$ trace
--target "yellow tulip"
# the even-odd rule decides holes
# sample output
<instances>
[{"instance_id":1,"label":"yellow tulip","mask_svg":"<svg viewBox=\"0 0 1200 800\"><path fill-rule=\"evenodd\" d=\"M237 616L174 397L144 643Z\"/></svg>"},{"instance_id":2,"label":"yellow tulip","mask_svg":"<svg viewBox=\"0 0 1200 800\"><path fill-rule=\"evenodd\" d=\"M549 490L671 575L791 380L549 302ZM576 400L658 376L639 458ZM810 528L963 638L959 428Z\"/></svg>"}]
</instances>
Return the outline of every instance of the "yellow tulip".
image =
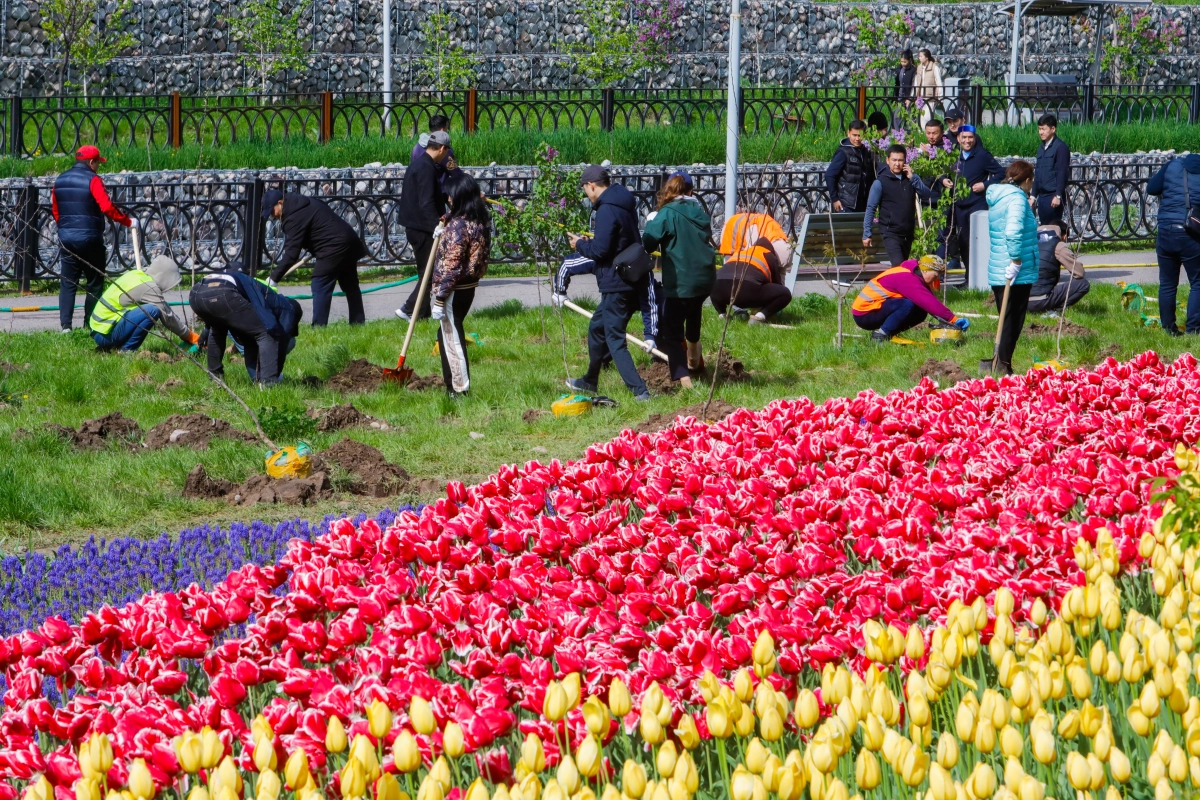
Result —
<instances>
[{"instance_id":1,"label":"yellow tulip","mask_svg":"<svg viewBox=\"0 0 1200 800\"><path fill-rule=\"evenodd\" d=\"M825 790L824 796L824 800L849 800L848 789L840 779L832 778Z\"/></svg>"},{"instance_id":2,"label":"yellow tulip","mask_svg":"<svg viewBox=\"0 0 1200 800\"><path fill-rule=\"evenodd\" d=\"M378 740L383 739L391 729L393 718L391 710L382 700L376 699L365 709L370 734Z\"/></svg>"},{"instance_id":3,"label":"yellow tulip","mask_svg":"<svg viewBox=\"0 0 1200 800\"><path fill-rule=\"evenodd\" d=\"M55 800L55 795L53 787L45 776L41 775L37 780L29 783L24 795L24 800Z\"/></svg>"},{"instance_id":4,"label":"yellow tulip","mask_svg":"<svg viewBox=\"0 0 1200 800\"><path fill-rule=\"evenodd\" d=\"M922 748L913 746L909 749L900 760L900 772L902 780L910 787L915 787L924 782L930 763L929 757Z\"/></svg>"},{"instance_id":5,"label":"yellow tulip","mask_svg":"<svg viewBox=\"0 0 1200 800\"><path fill-rule=\"evenodd\" d=\"M655 763L657 771L660 777L665 778L669 777L673 775L678 758L678 754L673 742L669 741L665 741L661 746L656 756Z\"/></svg>"},{"instance_id":6,"label":"yellow tulip","mask_svg":"<svg viewBox=\"0 0 1200 800\"><path fill-rule=\"evenodd\" d=\"M783 721L777 708L772 707L767 710L760 722L760 731L763 738L769 742L775 742L782 738L783 732ZM843 706L847 704L844 701Z\"/></svg>"},{"instance_id":7,"label":"yellow tulip","mask_svg":"<svg viewBox=\"0 0 1200 800\"><path fill-rule=\"evenodd\" d=\"M633 759L626 759L623 765L621 785L622 791L625 796L638 800L642 797L646 789L647 777L644 768Z\"/></svg>"},{"instance_id":8,"label":"yellow tulip","mask_svg":"<svg viewBox=\"0 0 1200 800\"><path fill-rule=\"evenodd\" d=\"M1147 780L1152 786L1160 780L1166 776L1166 765L1159 753L1153 751L1147 761L1146 772Z\"/></svg>"},{"instance_id":9,"label":"yellow tulip","mask_svg":"<svg viewBox=\"0 0 1200 800\"><path fill-rule=\"evenodd\" d=\"M1045 732L1038 732L1032 736L1031 740L1032 750L1035 758L1039 763L1048 765L1054 762L1056 756L1055 749L1055 739L1052 734Z\"/></svg>"},{"instance_id":10,"label":"yellow tulip","mask_svg":"<svg viewBox=\"0 0 1200 800\"><path fill-rule=\"evenodd\" d=\"M99 784L96 779L82 778L75 782L73 787L74 795L76 800L101 800Z\"/></svg>"},{"instance_id":11,"label":"yellow tulip","mask_svg":"<svg viewBox=\"0 0 1200 800\"><path fill-rule=\"evenodd\" d=\"M269 769L264 771L260 771L255 787L255 794L256 800L277 800L282 790L282 783L278 775L275 771Z\"/></svg>"},{"instance_id":12,"label":"yellow tulip","mask_svg":"<svg viewBox=\"0 0 1200 800\"><path fill-rule=\"evenodd\" d=\"M734 730L737 735L743 737L748 737L753 733L755 725L755 718L750 706L743 704L740 709L740 714L734 722Z\"/></svg>"},{"instance_id":13,"label":"yellow tulip","mask_svg":"<svg viewBox=\"0 0 1200 800\"><path fill-rule=\"evenodd\" d=\"M430 704L425 698L415 695L410 700L409 714L410 722L413 728L418 734L427 735L432 734L437 726Z\"/></svg>"},{"instance_id":14,"label":"yellow tulip","mask_svg":"<svg viewBox=\"0 0 1200 800\"><path fill-rule=\"evenodd\" d=\"M331 716L327 724L327 730L325 740L325 746L327 751L331 753L341 753L347 748L348 742L344 727L340 719L336 716Z\"/></svg>"},{"instance_id":15,"label":"yellow tulip","mask_svg":"<svg viewBox=\"0 0 1200 800\"><path fill-rule=\"evenodd\" d=\"M808 729L813 727L819 719L820 714L819 703L814 693L808 689L802 689L797 696L795 711L795 721L800 729Z\"/></svg>"},{"instance_id":16,"label":"yellow tulip","mask_svg":"<svg viewBox=\"0 0 1200 800\"><path fill-rule=\"evenodd\" d=\"M1077 709L1070 709L1060 720L1057 729L1060 736L1065 739L1070 740L1076 738L1080 730L1081 718Z\"/></svg>"},{"instance_id":17,"label":"yellow tulip","mask_svg":"<svg viewBox=\"0 0 1200 800\"><path fill-rule=\"evenodd\" d=\"M477 777L472 783L466 793L464 800L489 800L489 796L486 788L483 783L481 778Z\"/></svg>"},{"instance_id":18,"label":"yellow tulip","mask_svg":"<svg viewBox=\"0 0 1200 800\"><path fill-rule=\"evenodd\" d=\"M276 769L277 763L277 758L273 739L263 736L258 741L253 750L252 758L256 768L260 772Z\"/></svg>"},{"instance_id":19,"label":"yellow tulip","mask_svg":"<svg viewBox=\"0 0 1200 800\"><path fill-rule=\"evenodd\" d=\"M706 713L706 724L713 737L725 739L732 735L733 729L733 724L730 718L730 711L723 698L717 697L707 704ZM799 713L799 705L796 712Z\"/></svg>"},{"instance_id":20,"label":"yellow tulip","mask_svg":"<svg viewBox=\"0 0 1200 800\"><path fill-rule=\"evenodd\" d=\"M929 792L932 800L955 800L956 796L955 784L950 772L935 762L929 769Z\"/></svg>"},{"instance_id":21,"label":"yellow tulip","mask_svg":"<svg viewBox=\"0 0 1200 800\"><path fill-rule=\"evenodd\" d=\"M581 675L577 672L573 672L566 675L563 679L561 683L562 688L566 695L568 712L573 710L579 706L581 699Z\"/></svg>"},{"instance_id":22,"label":"yellow tulip","mask_svg":"<svg viewBox=\"0 0 1200 800\"><path fill-rule=\"evenodd\" d=\"M608 734L610 726L609 709L595 696L590 696L583 704L582 711L587 729L592 735L602 737Z\"/></svg>"},{"instance_id":23,"label":"yellow tulip","mask_svg":"<svg viewBox=\"0 0 1200 800\"><path fill-rule=\"evenodd\" d=\"M1107 727L1102 727L1096 734L1093 739L1092 748L1093 753L1097 756L1100 761L1107 761L1111 752L1112 746L1112 739L1110 731Z\"/></svg>"},{"instance_id":24,"label":"yellow tulip","mask_svg":"<svg viewBox=\"0 0 1200 800\"><path fill-rule=\"evenodd\" d=\"M202 768L202 759L203 751L201 737L193 732L187 731L175 740L175 751L181 767L186 774L194 774ZM80 767L85 766L81 748Z\"/></svg>"},{"instance_id":25,"label":"yellow tulip","mask_svg":"<svg viewBox=\"0 0 1200 800\"><path fill-rule=\"evenodd\" d=\"M128 783L129 789L138 800L148 800L155 795L154 783L143 758L138 758L133 760L129 768Z\"/></svg>"},{"instance_id":26,"label":"yellow tulip","mask_svg":"<svg viewBox=\"0 0 1200 800\"><path fill-rule=\"evenodd\" d=\"M793 763L785 766L779 778L777 793L779 800L799 800L806 786L804 773L800 765Z\"/></svg>"},{"instance_id":27,"label":"yellow tulip","mask_svg":"<svg viewBox=\"0 0 1200 800\"><path fill-rule=\"evenodd\" d=\"M632 701L627 687L621 679L615 677L609 686L608 701L608 706L614 717L620 719L629 714L632 708Z\"/></svg>"},{"instance_id":28,"label":"yellow tulip","mask_svg":"<svg viewBox=\"0 0 1200 800\"><path fill-rule=\"evenodd\" d=\"M956 712L955 723L955 729L958 737L961 741L966 742L973 741L976 725L976 719L975 714L969 705L961 702Z\"/></svg>"},{"instance_id":29,"label":"yellow tulip","mask_svg":"<svg viewBox=\"0 0 1200 800\"><path fill-rule=\"evenodd\" d=\"M950 770L954 768L958 762L959 758L959 750L957 741L949 732L943 732L939 735L937 747L936 758L937 763L946 770Z\"/></svg>"},{"instance_id":30,"label":"yellow tulip","mask_svg":"<svg viewBox=\"0 0 1200 800\"><path fill-rule=\"evenodd\" d=\"M443 731L443 749L447 756L456 759L462 756L465 750L464 735L461 726L453 722L448 722Z\"/></svg>"},{"instance_id":31,"label":"yellow tulip","mask_svg":"<svg viewBox=\"0 0 1200 800\"><path fill-rule=\"evenodd\" d=\"M562 760L556 772L556 777L558 785L569 795L573 795L578 789L581 783L578 769L572 756L566 755Z\"/></svg>"},{"instance_id":32,"label":"yellow tulip","mask_svg":"<svg viewBox=\"0 0 1200 800\"><path fill-rule=\"evenodd\" d=\"M734 800L753 800L754 796L754 775L748 772L735 772L731 779L732 796Z\"/></svg>"},{"instance_id":33,"label":"yellow tulip","mask_svg":"<svg viewBox=\"0 0 1200 800\"><path fill-rule=\"evenodd\" d=\"M656 746L662 742L665 738L665 732L656 715L644 713L640 716L639 723L639 732L643 740L652 746Z\"/></svg>"},{"instance_id":34,"label":"yellow tulip","mask_svg":"<svg viewBox=\"0 0 1200 800\"><path fill-rule=\"evenodd\" d=\"M541 785L536 775L530 774L520 781L519 788L522 796L522 800L539 800L542 790Z\"/></svg>"},{"instance_id":35,"label":"yellow tulip","mask_svg":"<svg viewBox=\"0 0 1200 800\"><path fill-rule=\"evenodd\" d=\"M1078 790L1087 790L1091 780L1091 772L1085 758L1077 752L1070 752L1067 757L1066 764L1067 776L1072 787Z\"/></svg>"},{"instance_id":36,"label":"yellow tulip","mask_svg":"<svg viewBox=\"0 0 1200 800\"><path fill-rule=\"evenodd\" d=\"M993 769L990 765L981 762L977 764L970 776L969 781L972 793L977 800L986 800L995 793L998 783L997 777Z\"/></svg>"},{"instance_id":37,"label":"yellow tulip","mask_svg":"<svg viewBox=\"0 0 1200 800\"><path fill-rule=\"evenodd\" d=\"M189 792L187 796L187 800L210 800L210 794L208 791L207 787L200 785L195 785Z\"/></svg>"},{"instance_id":38,"label":"yellow tulip","mask_svg":"<svg viewBox=\"0 0 1200 800\"><path fill-rule=\"evenodd\" d=\"M366 789L366 777L364 767L357 759L351 757L340 772L340 782L341 796L346 799L362 797Z\"/></svg>"},{"instance_id":39,"label":"yellow tulip","mask_svg":"<svg viewBox=\"0 0 1200 800\"><path fill-rule=\"evenodd\" d=\"M434 762L430 770L427 774L427 778L437 782L441 788L443 794L448 793L453 787L451 772L447 759L443 756L439 756Z\"/></svg>"},{"instance_id":40,"label":"yellow tulip","mask_svg":"<svg viewBox=\"0 0 1200 800\"><path fill-rule=\"evenodd\" d=\"M1172 800L1174 796L1173 789L1169 781L1164 778L1158 781L1155 785L1155 800Z\"/></svg>"},{"instance_id":41,"label":"yellow tulip","mask_svg":"<svg viewBox=\"0 0 1200 800\"><path fill-rule=\"evenodd\" d=\"M409 800L407 794L401 789L398 781L394 775L390 773L382 773L374 785L375 800ZM485 790L482 800L489 800Z\"/></svg>"},{"instance_id":42,"label":"yellow tulip","mask_svg":"<svg viewBox=\"0 0 1200 800\"><path fill-rule=\"evenodd\" d=\"M1143 713L1137 701L1127 711L1127 719L1130 725L1139 736L1147 737L1154 731L1154 724L1152 720Z\"/></svg>"},{"instance_id":43,"label":"yellow tulip","mask_svg":"<svg viewBox=\"0 0 1200 800\"><path fill-rule=\"evenodd\" d=\"M1000 732L999 741L1001 753L1007 757L1020 758L1023 750L1023 736L1011 725L1005 725Z\"/></svg>"},{"instance_id":44,"label":"yellow tulip","mask_svg":"<svg viewBox=\"0 0 1200 800\"><path fill-rule=\"evenodd\" d=\"M521 749L521 759L531 772L539 773L545 770L546 766L543 744L537 734L531 733L526 736Z\"/></svg>"},{"instance_id":45,"label":"yellow tulip","mask_svg":"<svg viewBox=\"0 0 1200 800\"><path fill-rule=\"evenodd\" d=\"M753 650L752 657L755 664L763 665L769 662L774 656L774 640L770 633L764 629L757 637Z\"/></svg>"},{"instance_id":46,"label":"yellow tulip","mask_svg":"<svg viewBox=\"0 0 1200 800\"><path fill-rule=\"evenodd\" d=\"M924 657L926 650L924 638L917 625L910 625L905 637L905 644L904 651L906 656L912 661L917 662Z\"/></svg>"},{"instance_id":47,"label":"yellow tulip","mask_svg":"<svg viewBox=\"0 0 1200 800\"><path fill-rule=\"evenodd\" d=\"M225 755L225 746L216 731L206 726L200 732L202 750L201 763L202 768L209 769L216 767L222 760Z\"/></svg>"},{"instance_id":48,"label":"yellow tulip","mask_svg":"<svg viewBox=\"0 0 1200 800\"><path fill-rule=\"evenodd\" d=\"M1188 773L1187 756L1182 748L1175 746L1167 764L1167 774L1170 779L1177 783L1181 783L1187 779Z\"/></svg>"},{"instance_id":49,"label":"yellow tulip","mask_svg":"<svg viewBox=\"0 0 1200 800\"><path fill-rule=\"evenodd\" d=\"M415 771L421 766L422 757L416 739L410 731L404 730L396 738L393 743L392 750L395 765L398 771L404 775ZM289 784L295 788L296 784L289 778Z\"/></svg>"},{"instance_id":50,"label":"yellow tulip","mask_svg":"<svg viewBox=\"0 0 1200 800\"><path fill-rule=\"evenodd\" d=\"M997 742L997 734L995 729L987 719L981 719L975 729L975 735L973 742L976 749L985 754L990 753L995 749Z\"/></svg>"},{"instance_id":51,"label":"yellow tulip","mask_svg":"<svg viewBox=\"0 0 1200 800\"><path fill-rule=\"evenodd\" d=\"M357 734L351 744L350 751L350 758L356 759L363 768L365 780L369 784L374 782L379 776L380 768L375 747L366 735Z\"/></svg>"},{"instance_id":52,"label":"yellow tulip","mask_svg":"<svg viewBox=\"0 0 1200 800\"><path fill-rule=\"evenodd\" d=\"M686 788L689 794L695 794L699 788L699 774L692 756L685 750L677 760L672 777ZM776 769L783 765L772 755L768 760L769 764L773 758L776 763Z\"/></svg>"},{"instance_id":53,"label":"yellow tulip","mask_svg":"<svg viewBox=\"0 0 1200 800\"><path fill-rule=\"evenodd\" d=\"M821 741L810 745L806 753L811 759L813 767L819 772L823 774L829 774L836 764L837 758L832 746L826 741Z\"/></svg>"},{"instance_id":54,"label":"yellow tulip","mask_svg":"<svg viewBox=\"0 0 1200 800\"><path fill-rule=\"evenodd\" d=\"M884 735L884 727L882 721L878 715L871 713L863 724L863 741L865 747L873 752L877 752L882 748Z\"/></svg>"},{"instance_id":55,"label":"yellow tulip","mask_svg":"<svg viewBox=\"0 0 1200 800\"><path fill-rule=\"evenodd\" d=\"M561 684L556 681L551 681L547 686L544 697L543 708L543 715L550 721L555 723L563 719L569 710L567 693Z\"/></svg>"},{"instance_id":56,"label":"yellow tulip","mask_svg":"<svg viewBox=\"0 0 1200 800\"><path fill-rule=\"evenodd\" d=\"M760 774L763 770L769 753L758 738L752 738L746 747L745 764L747 770L754 774Z\"/></svg>"},{"instance_id":57,"label":"yellow tulip","mask_svg":"<svg viewBox=\"0 0 1200 800\"><path fill-rule=\"evenodd\" d=\"M222 788L228 788L236 794L236 788L240 779L236 765L230 756L225 756L221 760L215 771L209 775L209 787L214 794L220 795Z\"/></svg>"},{"instance_id":58,"label":"yellow tulip","mask_svg":"<svg viewBox=\"0 0 1200 800\"><path fill-rule=\"evenodd\" d=\"M674 731L682 746L687 750L693 750L698 747L701 741L695 721L692 715L688 713L684 713L681 717L678 726Z\"/></svg>"},{"instance_id":59,"label":"yellow tulip","mask_svg":"<svg viewBox=\"0 0 1200 800\"><path fill-rule=\"evenodd\" d=\"M1015 795L1019 791L1021 782L1026 775L1021 763L1016 759L1010 758L1006 760L1003 782L1006 788Z\"/></svg>"},{"instance_id":60,"label":"yellow tulip","mask_svg":"<svg viewBox=\"0 0 1200 800\"><path fill-rule=\"evenodd\" d=\"M1032 606L1029 618L1033 625L1040 627L1044 624L1048 613L1046 605L1041 598L1037 598L1034 602Z\"/></svg>"},{"instance_id":61,"label":"yellow tulip","mask_svg":"<svg viewBox=\"0 0 1200 800\"><path fill-rule=\"evenodd\" d=\"M542 793L543 800L569 800L569 796L563 787L559 784L557 780L552 778L547 783Z\"/></svg>"},{"instance_id":62,"label":"yellow tulip","mask_svg":"<svg viewBox=\"0 0 1200 800\"><path fill-rule=\"evenodd\" d=\"M651 791L648 787L649 800L672 800L668 788L668 782L664 781L656 783ZM756 796L755 800L760 800ZM765 800L764 796L761 800Z\"/></svg>"},{"instance_id":63,"label":"yellow tulip","mask_svg":"<svg viewBox=\"0 0 1200 800\"><path fill-rule=\"evenodd\" d=\"M444 800L445 794L445 789L441 783L429 775L427 775L418 788L417 796L416 800Z\"/></svg>"},{"instance_id":64,"label":"yellow tulip","mask_svg":"<svg viewBox=\"0 0 1200 800\"><path fill-rule=\"evenodd\" d=\"M857 788L861 791L869 791L877 787L881 780L881 768L877 758L868 750L862 749L857 756L855 774Z\"/></svg>"},{"instance_id":65,"label":"yellow tulip","mask_svg":"<svg viewBox=\"0 0 1200 800\"><path fill-rule=\"evenodd\" d=\"M284 777L289 788L294 791L303 786L311 780L311 774L307 755L303 749L297 748L288 758L284 766Z\"/></svg>"}]
</instances>

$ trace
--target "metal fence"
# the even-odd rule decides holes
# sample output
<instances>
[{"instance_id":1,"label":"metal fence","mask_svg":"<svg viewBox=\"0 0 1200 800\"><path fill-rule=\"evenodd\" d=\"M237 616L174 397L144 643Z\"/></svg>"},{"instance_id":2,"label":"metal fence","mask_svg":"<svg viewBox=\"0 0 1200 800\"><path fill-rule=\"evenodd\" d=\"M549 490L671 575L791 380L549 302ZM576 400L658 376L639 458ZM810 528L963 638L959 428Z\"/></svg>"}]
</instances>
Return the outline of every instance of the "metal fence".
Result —
<instances>
[{"instance_id":1,"label":"metal fence","mask_svg":"<svg viewBox=\"0 0 1200 800\"><path fill-rule=\"evenodd\" d=\"M723 90L468 90L455 92L396 91L388 103L380 92L329 92L270 95L185 96L177 93L134 97L19 97L2 99L4 123L0 146L8 155L27 156L71 153L83 144L125 148L194 145L217 147L240 141L308 140L317 142L373 136L410 137L428 128L430 116L445 115L457 132L509 129L548 131L564 129L605 131L680 126L725 126L726 94ZM1194 124L1200 121L1200 84L1147 87L1081 84L1054 85L974 86L945 90L945 96L933 99L933 114L959 107L975 124L1028 124L1047 111L1071 122L1164 122ZM898 106L894 88L880 86L820 88L744 88L739 95L739 129L751 134L798 128L820 132L845 130L851 120L879 114L890 123Z\"/></svg>"},{"instance_id":2,"label":"metal fence","mask_svg":"<svg viewBox=\"0 0 1200 800\"><path fill-rule=\"evenodd\" d=\"M259 223L258 211L265 188L277 187L320 197L355 227L370 251L361 266L413 264L413 254L396 216L403 170L384 171L371 175L357 174L342 178L293 178L268 174L248 180L226 181L203 175L167 182L111 177L106 183L115 203L140 218L147 254L170 253L185 269L200 272L222 269L232 260L249 261L264 269L272 265L284 242L276 222ZM1068 192L1066 215L1074 235L1090 242L1146 241L1154 237L1158 200L1146 194L1146 181L1164 162L1149 157L1136 163L1116 159L1075 166ZM0 188L0 280L27 281L58 278L58 247L48 188L11 182ZM793 235L807 213L822 213L830 208L822 168L750 167L742 171L741 202L771 211L787 231ZM655 195L670 170L613 167L614 178L629 187L637 199L642 218L655 207ZM719 168L692 169L697 195L713 215L715 231L723 225L724 171ZM499 177L486 170L473 170L488 196L520 201L529 195L531 177ZM108 226L109 272L118 273L135 263L127 228ZM497 250L492 259L508 261L511 255Z\"/></svg>"}]
</instances>

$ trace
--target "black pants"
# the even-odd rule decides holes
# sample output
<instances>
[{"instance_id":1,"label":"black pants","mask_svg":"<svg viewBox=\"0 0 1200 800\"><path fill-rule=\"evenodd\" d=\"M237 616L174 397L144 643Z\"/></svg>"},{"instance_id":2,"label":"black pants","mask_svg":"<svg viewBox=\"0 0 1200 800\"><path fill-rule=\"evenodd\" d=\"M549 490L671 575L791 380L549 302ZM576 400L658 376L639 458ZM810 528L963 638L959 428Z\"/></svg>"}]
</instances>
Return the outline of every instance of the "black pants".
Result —
<instances>
[{"instance_id":1,"label":"black pants","mask_svg":"<svg viewBox=\"0 0 1200 800\"><path fill-rule=\"evenodd\" d=\"M887 229L882 229L880 233L885 251L892 266L897 267L910 256L913 242L913 235Z\"/></svg>"},{"instance_id":2,"label":"black pants","mask_svg":"<svg viewBox=\"0 0 1200 800\"><path fill-rule=\"evenodd\" d=\"M345 295L348 307L349 325L365 324L365 313L357 269L357 261L347 259L332 270L319 275L314 274L311 283L313 298L313 312L312 327L318 327L327 325L332 302L334 286L337 285Z\"/></svg>"},{"instance_id":3,"label":"black pants","mask_svg":"<svg viewBox=\"0 0 1200 800\"><path fill-rule=\"evenodd\" d=\"M890 337L910 329L923 322L928 314L911 300L901 297L887 298L880 308L861 314L853 314L854 323L861 329L870 331L879 330Z\"/></svg>"},{"instance_id":4,"label":"black pants","mask_svg":"<svg viewBox=\"0 0 1200 800\"><path fill-rule=\"evenodd\" d=\"M1174 332L1178 330L1176 308L1181 267L1185 273L1190 287L1186 310L1185 327L1187 333L1200 333L1200 239L1190 234L1181 223L1159 224L1156 247L1156 251L1159 268L1159 312L1162 329Z\"/></svg>"},{"instance_id":5,"label":"black pants","mask_svg":"<svg viewBox=\"0 0 1200 800\"><path fill-rule=\"evenodd\" d=\"M1014 284L1010 287L1007 306L1005 310L998 351L992 355L1004 367L1011 371L1012 360L1016 345L1024 325L1032 284ZM992 286L997 309L1003 308L1004 286Z\"/></svg>"},{"instance_id":6,"label":"black pants","mask_svg":"<svg viewBox=\"0 0 1200 800\"><path fill-rule=\"evenodd\" d=\"M696 343L700 338L703 305L706 297L700 296L687 298L665 298L665 308L660 323L659 337L656 341L659 349L667 355L670 373L673 380L678 380L689 375L685 342Z\"/></svg>"},{"instance_id":7,"label":"black pants","mask_svg":"<svg viewBox=\"0 0 1200 800\"><path fill-rule=\"evenodd\" d=\"M408 240L413 249L417 265L417 282L409 296L405 301L401 308L403 312L411 316L418 297L421 283L428 265L433 243L433 233L406 228L406 232ZM427 289L422 300L421 312L419 318L426 319L430 317L430 289Z\"/></svg>"},{"instance_id":8,"label":"black pants","mask_svg":"<svg viewBox=\"0 0 1200 800\"><path fill-rule=\"evenodd\" d=\"M1036 197L1036 210L1039 224L1044 225L1062 220L1065 208L1065 203L1061 202L1056 208L1052 204L1054 194L1043 194Z\"/></svg>"},{"instance_id":9,"label":"black pants","mask_svg":"<svg viewBox=\"0 0 1200 800\"><path fill-rule=\"evenodd\" d=\"M476 289L472 287L465 289L459 289L452 292L446 303L445 314L439 325L437 336L445 386L449 390L461 394L469 390L470 378L464 326L464 320L472 305Z\"/></svg>"},{"instance_id":10,"label":"black pants","mask_svg":"<svg viewBox=\"0 0 1200 800\"><path fill-rule=\"evenodd\" d=\"M640 308L637 293L632 292L602 293L600 302L590 321L588 333L589 365L584 381L594 386L598 384L600 370L606 360L606 356L610 356L627 387L637 396L648 392L647 387L637 370L627 346L626 333L629 321Z\"/></svg>"},{"instance_id":11,"label":"black pants","mask_svg":"<svg viewBox=\"0 0 1200 800\"><path fill-rule=\"evenodd\" d=\"M769 283L763 275L752 269L748 271L736 296L733 295L737 280L718 278L714 283L710 293L710 298L718 312L723 314L730 304L743 308L757 308L766 316L772 316L787 307L792 299L792 295L785 286Z\"/></svg>"},{"instance_id":12,"label":"black pants","mask_svg":"<svg viewBox=\"0 0 1200 800\"><path fill-rule=\"evenodd\" d=\"M1090 282L1085 278L1062 279L1050 292L1040 297L1031 297L1028 304L1028 311L1036 313L1049 312L1062 312L1065 300L1067 307L1073 306L1086 296L1090 289Z\"/></svg>"},{"instance_id":13,"label":"black pants","mask_svg":"<svg viewBox=\"0 0 1200 800\"><path fill-rule=\"evenodd\" d=\"M84 327L90 326L91 315L104 289L107 252L103 238L78 241L60 239L60 277L59 306L60 328L72 328L74 308L77 291L81 279L85 284Z\"/></svg>"},{"instance_id":14,"label":"black pants","mask_svg":"<svg viewBox=\"0 0 1200 800\"><path fill-rule=\"evenodd\" d=\"M250 379L267 384L279 382L286 351L281 347L286 344L270 334L254 308L238 287L222 279L210 278L196 284L191 291L189 301L193 311L209 326L209 339L207 353L207 365L210 372L223 376L223 357L229 332L235 333L244 347L244 359Z\"/></svg>"}]
</instances>

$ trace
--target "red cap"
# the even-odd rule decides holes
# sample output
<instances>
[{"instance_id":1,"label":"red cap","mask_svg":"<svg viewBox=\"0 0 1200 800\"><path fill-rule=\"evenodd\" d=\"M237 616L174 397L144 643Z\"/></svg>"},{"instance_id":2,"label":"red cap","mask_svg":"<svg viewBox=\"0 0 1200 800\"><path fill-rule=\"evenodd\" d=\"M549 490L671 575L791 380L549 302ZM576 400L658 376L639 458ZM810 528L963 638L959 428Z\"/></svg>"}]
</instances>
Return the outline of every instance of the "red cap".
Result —
<instances>
[{"instance_id":1,"label":"red cap","mask_svg":"<svg viewBox=\"0 0 1200 800\"><path fill-rule=\"evenodd\" d=\"M77 160L85 160L98 159L101 163L106 163L106 159L102 157L98 148L93 145L86 145L79 148L76 155Z\"/></svg>"}]
</instances>

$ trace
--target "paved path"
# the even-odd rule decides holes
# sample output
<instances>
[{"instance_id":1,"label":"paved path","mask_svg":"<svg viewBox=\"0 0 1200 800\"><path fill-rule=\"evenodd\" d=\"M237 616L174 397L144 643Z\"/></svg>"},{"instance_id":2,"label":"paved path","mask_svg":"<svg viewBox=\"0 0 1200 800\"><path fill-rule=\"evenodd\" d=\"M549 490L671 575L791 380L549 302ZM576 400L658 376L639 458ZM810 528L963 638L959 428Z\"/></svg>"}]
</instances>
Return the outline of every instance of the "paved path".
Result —
<instances>
[{"instance_id":1,"label":"paved path","mask_svg":"<svg viewBox=\"0 0 1200 800\"><path fill-rule=\"evenodd\" d=\"M536 307L539 299L537 278L494 278L484 280L477 291L474 308L483 308L515 299L528 307ZM371 293L363 296L367 319L393 318L394 309L401 305L415 284L408 284ZM58 329L58 311L13 314L0 312L0 329L8 329L11 320L13 331L29 332ZM1088 270L1088 280L1112 283L1118 281L1157 283L1157 270L1140 267L1115 266L1111 268ZM1154 252L1138 252L1083 256L1084 264L1138 265L1155 263ZM0 307L57 305L57 297L48 296L0 298ZM599 297L593 276L585 275L573 278L570 291L571 297ZM812 292L833 296L832 292L820 279L799 280L796 285L797 295ZM330 321L346 320L347 314L343 298L334 298ZM284 286L284 292L291 295L309 294L307 286ZM543 278L541 282L541 301L548 303L550 295L549 283ZM186 300L186 291L169 292L169 300ZM311 318L311 300L301 300L306 319ZM75 328L82 325L82 309L76 309L74 319ZM81 292L76 302L81 304L83 296Z\"/></svg>"}]
</instances>

